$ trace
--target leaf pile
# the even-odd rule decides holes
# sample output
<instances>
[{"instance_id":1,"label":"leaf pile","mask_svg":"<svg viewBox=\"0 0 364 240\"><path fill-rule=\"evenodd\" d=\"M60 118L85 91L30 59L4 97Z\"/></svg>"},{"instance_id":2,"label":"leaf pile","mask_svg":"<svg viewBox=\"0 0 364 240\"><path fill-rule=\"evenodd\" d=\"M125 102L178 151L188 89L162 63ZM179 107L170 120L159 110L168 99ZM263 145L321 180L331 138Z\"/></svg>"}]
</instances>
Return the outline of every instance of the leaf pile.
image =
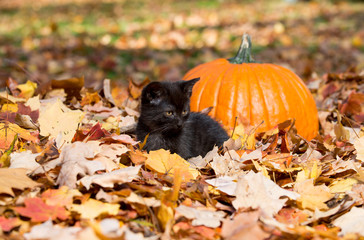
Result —
<instances>
[{"instance_id":1,"label":"leaf pile","mask_svg":"<svg viewBox=\"0 0 364 240\"><path fill-rule=\"evenodd\" d=\"M136 142L133 133L138 116L138 100L142 88L149 80L139 84L130 81L128 88L114 88L111 92L109 80L105 80L99 93L82 87L83 79L73 78L50 83L51 90L43 95L34 95L37 87L32 81L20 85L14 80L8 80L9 92L0 92L1 109L0 180L0 229L4 235L11 238L50 239L62 236L67 239L288 239L294 239L303 236L308 239L345 239L363 236L364 198L364 147L362 75L351 73L339 74L329 74L311 80L310 87L315 94L320 110L321 134L309 143L295 133L294 120L289 120L264 133L254 133L255 126L238 126L234 129L226 129L234 134L224 145L223 149L214 148L206 155L186 160L163 149L147 153L141 150L142 143ZM77 91L68 91L76 83L81 83Z\"/></svg>"}]
</instances>

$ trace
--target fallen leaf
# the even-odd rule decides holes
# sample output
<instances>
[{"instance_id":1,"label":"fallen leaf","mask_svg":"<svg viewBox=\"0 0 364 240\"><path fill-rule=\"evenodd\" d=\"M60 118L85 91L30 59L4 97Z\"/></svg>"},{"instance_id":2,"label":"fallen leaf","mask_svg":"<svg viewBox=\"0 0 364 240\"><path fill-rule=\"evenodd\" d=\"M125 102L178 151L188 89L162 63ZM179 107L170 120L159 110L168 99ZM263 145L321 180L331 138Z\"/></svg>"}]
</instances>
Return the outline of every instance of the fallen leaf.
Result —
<instances>
[{"instance_id":1,"label":"fallen leaf","mask_svg":"<svg viewBox=\"0 0 364 240\"><path fill-rule=\"evenodd\" d=\"M39 153L37 153L33 154L32 152L28 150L29 151L24 151L19 153L17 152L13 152L10 156L11 162L9 168L24 168L28 170L27 173L28 173L34 170L40 166L35 160Z\"/></svg>"},{"instance_id":2,"label":"fallen leaf","mask_svg":"<svg viewBox=\"0 0 364 240\"><path fill-rule=\"evenodd\" d=\"M93 159L98 152L100 152L100 147L98 142L91 141L86 143L80 142L76 142L71 144L64 147L59 157L59 161L61 165L61 169L57 179L57 184L61 185L65 185L71 188L76 188L77 176L80 175L82 176L94 174L96 171L105 169L105 166L101 162L97 161L87 160L89 159Z\"/></svg>"},{"instance_id":3,"label":"fallen leaf","mask_svg":"<svg viewBox=\"0 0 364 240\"><path fill-rule=\"evenodd\" d=\"M96 184L103 187L108 188L113 188L114 184L121 184L126 182L130 182L138 178L138 174L141 167L141 165L134 167L128 167L116 170L106 173L90 176L86 176L82 178L77 182L80 183L88 190L90 189L91 185L92 184Z\"/></svg>"},{"instance_id":4,"label":"fallen leaf","mask_svg":"<svg viewBox=\"0 0 364 240\"><path fill-rule=\"evenodd\" d=\"M33 188L37 186L38 186L42 185L36 182L35 182L28 177L26 175L27 169L19 168L14 169L4 168L0 168L0 193L3 193L8 194L12 196L16 196L15 195L12 189L18 189L23 190L27 188Z\"/></svg>"},{"instance_id":5,"label":"fallen leaf","mask_svg":"<svg viewBox=\"0 0 364 240\"><path fill-rule=\"evenodd\" d=\"M334 225L340 227L341 229L340 235L342 236L351 233L356 233L362 236L364 236L364 220L363 222L364 216L364 209L362 208L357 207L353 207L349 212L341 216L335 220L333 222Z\"/></svg>"},{"instance_id":6,"label":"fallen leaf","mask_svg":"<svg viewBox=\"0 0 364 240\"><path fill-rule=\"evenodd\" d=\"M100 201L98 201L94 199L88 199L87 201L82 203L83 204L73 204L70 208L71 211L74 211L80 214L82 219L89 219L91 220L104 213L110 215L117 215L120 205L118 204L114 204L104 203Z\"/></svg>"},{"instance_id":7,"label":"fallen leaf","mask_svg":"<svg viewBox=\"0 0 364 240\"><path fill-rule=\"evenodd\" d=\"M259 172L257 174L251 171L247 174L239 177L235 194L236 194L236 199L232 202L235 209L244 208L251 208L255 209L260 208L264 216L271 217L279 211L285 204L288 199L281 199L281 197L287 197L295 201L299 196L297 193L290 191L284 189L280 187L275 183L269 179L263 176L263 174Z\"/></svg>"},{"instance_id":8,"label":"fallen leaf","mask_svg":"<svg viewBox=\"0 0 364 240\"><path fill-rule=\"evenodd\" d=\"M17 85L17 89L20 90L19 98L20 97L27 99L31 98L34 95L35 91L36 87L37 89L37 84L28 80L25 84L21 84Z\"/></svg>"},{"instance_id":9,"label":"fallen leaf","mask_svg":"<svg viewBox=\"0 0 364 240\"><path fill-rule=\"evenodd\" d=\"M4 216L0 216L0 229L3 231L8 232L14 228L22 224L22 221L18 218L15 217L11 218L5 218Z\"/></svg>"},{"instance_id":10,"label":"fallen leaf","mask_svg":"<svg viewBox=\"0 0 364 240\"><path fill-rule=\"evenodd\" d=\"M311 179L309 179L295 184L294 189L296 192L300 194L300 198L296 200L298 201L297 202L301 204L302 208L306 208L308 209L315 210L316 208L321 209L328 209L327 205L324 203L327 201L333 197L334 196L330 193L330 189L326 186L324 185L314 186L313 181L315 180Z\"/></svg>"},{"instance_id":11,"label":"fallen leaf","mask_svg":"<svg viewBox=\"0 0 364 240\"><path fill-rule=\"evenodd\" d=\"M253 240L258 240L265 239L270 235L263 231L259 224L260 211L253 211L251 212L245 212L237 214L233 219L228 219L230 218L224 220L221 232L221 236L225 238L225 239L234 240L246 239Z\"/></svg>"},{"instance_id":12,"label":"fallen leaf","mask_svg":"<svg viewBox=\"0 0 364 240\"><path fill-rule=\"evenodd\" d=\"M49 189L43 192L41 196L41 197L47 205L54 206L63 206L67 207L71 205L73 202L73 198L76 196L82 196L81 192L75 189L70 189L66 186L62 186L58 189Z\"/></svg>"},{"instance_id":13,"label":"fallen leaf","mask_svg":"<svg viewBox=\"0 0 364 240\"><path fill-rule=\"evenodd\" d=\"M40 115L38 120L40 127L40 135L44 136L48 136L52 138L57 138L60 133L62 138L58 144L57 142L57 146L60 147L65 143L70 143L78 127L78 125L81 121L84 115L83 111L77 110L71 110L64 105L58 98L55 102L48 104L40 108Z\"/></svg>"},{"instance_id":14,"label":"fallen leaf","mask_svg":"<svg viewBox=\"0 0 364 240\"><path fill-rule=\"evenodd\" d=\"M156 151L150 151L147 155L147 159L145 163L146 167L155 171L159 173L171 175L173 176L176 168L181 169L181 177L183 182L187 182L191 180L196 178L200 173L196 170L191 168L189 163L177 154L171 154L169 150L160 149Z\"/></svg>"},{"instance_id":15,"label":"fallen leaf","mask_svg":"<svg viewBox=\"0 0 364 240\"><path fill-rule=\"evenodd\" d=\"M29 217L30 218L32 222L43 222L49 220L49 219L56 220L57 218L61 220L65 220L68 218L69 214L64 207L65 206L51 206L46 204L41 198L36 197L34 198L28 198L24 200L25 207L14 207L14 210L18 213L23 216Z\"/></svg>"},{"instance_id":16,"label":"fallen leaf","mask_svg":"<svg viewBox=\"0 0 364 240\"><path fill-rule=\"evenodd\" d=\"M208 209L197 209L193 207L189 207L184 205L179 205L175 210L176 212L189 219L192 219L192 226L199 226L201 225L212 228L216 228L220 226L221 222L226 214L224 213L225 212Z\"/></svg>"},{"instance_id":17,"label":"fallen leaf","mask_svg":"<svg viewBox=\"0 0 364 240\"><path fill-rule=\"evenodd\" d=\"M17 133L19 138L37 143L39 142L39 139L31 134L30 131L27 130L20 127L16 124L11 123L9 122L5 122L7 123L0 122L0 150L3 150L8 149L13 140L15 135L16 135Z\"/></svg>"},{"instance_id":18,"label":"fallen leaf","mask_svg":"<svg viewBox=\"0 0 364 240\"><path fill-rule=\"evenodd\" d=\"M41 224L32 227L30 232L24 234L25 239L31 240L44 239L63 239L72 240L81 239L76 235L81 231L81 227L62 227L57 225L53 225L52 221L50 220L49 220ZM91 240L95 240L91 238L89 238L87 239Z\"/></svg>"}]
</instances>

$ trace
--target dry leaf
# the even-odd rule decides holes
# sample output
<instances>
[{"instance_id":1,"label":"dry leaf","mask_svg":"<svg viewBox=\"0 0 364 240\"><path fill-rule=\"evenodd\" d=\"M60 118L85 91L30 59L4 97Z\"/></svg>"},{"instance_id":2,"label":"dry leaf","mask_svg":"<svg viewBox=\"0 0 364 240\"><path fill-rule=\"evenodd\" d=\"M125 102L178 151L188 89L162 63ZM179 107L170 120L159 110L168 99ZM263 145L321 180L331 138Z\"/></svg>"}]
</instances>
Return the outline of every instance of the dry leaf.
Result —
<instances>
[{"instance_id":1,"label":"dry leaf","mask_svg":"<svg viewBox=\"0 0 364 240\"><path fill-rule=\"evenodd\" d=\"M191 180L196 178L199 174L199 172L191 167L190 164L177 154L171 154L169 151L162 149L155 151L150 151L147 155L147 159L145 163L146 167L155 171L159 173L165 174L174 175L175 169L180 169L181 173L182 181L187 182Z\"/></svg>"},{"instance_id":2,"label":"dry leaf","mask_svg":"<svg viewBox=\"0 0 364 240\"><path fill-rule=\"evenodd\" d=\"M26 207L14 207L14 210L20 214L20 215L25 216L31 218L31 221L36 222L43 222L49 220L49 219L56 220L57 218L61 220L65 220L67 219L69 214L63 206L53 205L55 206L48 205L40 198L35 197L37 198L28 198L24 200L25 206Z\"/></svg>"},{"instance_id":3,"label":"dry leaf","mask_svg":"<svg viewBox=\"0 0 364 240\"><path fill-rule=\"evenodd\" d=\"M126 182L130 182L138 178L138 174L141 167L141 165L134 167L128 167L116 170L106 173L90 176L86 176L82 178L77 183L81 183L88 191L90 188L93 183L106 188L111 188L116 184L121 184Z\"/></svg>"},{"instance_id":4,"label":"dry leaf","mask_svg":"<svg viewBox=\"0 0 364 240\"><path fill-rule=\"evenodd\" d=\"M31 132L18 126L19 125L8 122L5 122L7 123L0 122L0 150L3 150L8 149L13 140L15 135L18 134L18 137L32 142L37 143L39 142L39 139L31 134Z\"/></svg>"},{"instance_id":5,"label":"dry leaf","mask_svg":"<svg viewBox=\"0 0 364 240\"><path fill-rule=\"evenodd\" d=\"M275 183L269 179L263 176L263 174L259 172L257 173L250 171L249 173L243 176L239 177L235 194L236 194L236 199L232 202L234 207L237 209L242 208L251 208L255 209L260 208L263 215L267 217L271 217L279 211L286 204L287 199L281 199L281 197L288 197L294 200L298 198L299 194L291 191L285 190L280 187Z\"/></svg>"},{"instance_id":6,"label":"dry leaf","mask_svg":"<svg viewBox=\"0 0 364 240\"><path fill-rule=\"evenodd\" d=\"M49 136L52 138L57 138L59 134L63 137L57 144L58 147L60 147L65 143L70 143L84 115L84 113L79 110L71 110L64 105L58 98L55 102L48 104L40 108L40 115L38 120L40 127L40 135L45 136Z\"/></svg>"},{"instance_id":7,"label":"dry leaf","mask_svg":"<svg viewBox=\"0 0 364 240\"><path fill-rule=\"evenodd\" d=\"M212 228L216 228L220 226L221 222L226 214L224 213L225 212L208 209L197 209L192 207L184 206L186 205L181 205L176 208L175 207L176 212L189 219L192 219L192 226L199 226L201 225Z\"/></svg>"},{"instance_id":8,"label":"dry leaf","mask_svg":"<svg viewBox=\"0 0 364 240\"><path fill-rule=\"evenodd\" d=\"M340 227L341 229L340 235L345 235L351 233L356 233L362 236L364 236L364 220L363 222L364 216L364 209L362 208L357 207L353 207L349 212L341 216L335 220L333 222L334 225Z\"/></svg>"},{"instance_id":9,"label":"dry leaf","mask_svg":"<svg viewBox=\"0 0 364 240\"><path fill-rule=\"evenodd\" d=\"M21 153L13 152L10 156L11 162L9 168L24 168L28 170L27 173L28 173L34 170L40 166L35 160L38 155L41 155L38 153L33 154L32 152L28 150L29 151L19 152Z\"/></svg>"},{"instance_id":10,"label":"dry leaf","mask_svg":"<svg viewBox=\"0 0 364 240\"><path fill-rule=\"evenodd\" d=\"M233 219L225 219L222 226L221 235L224 239L235 240L245 239L254 240L260 240L265 239L270 235L263 231L259 224L258 220L260 215L260 211L254 211L252 212L245 212L237 214Z\"/></svg>"},{"instance_id":11,"label":"dry leaf","mask_svg":"<svg viewBox=\"0 0 364 240\"><path fill-rule=\"evenodd\" d=\"M28 177L26 175L27 169L19 168L14 169L4 168L0 168L0 193L3 193L8 194L12 196L15 196L13 190L11 189L18 189L23 190L27 188L31 188L42 185L36 182L35 182Z\"/></svg>"},{"instance_id":12,"label":"dry leaf","mask_svg":"<svg viewBox=\"0 0 364 240\"><path fill-rule=\"evenodd\" d=\"M88 199L87 201L82 203L83 204L73 204L69 210L74 211L80 214L82 219L89 219L91 220L95 218L101 214L105 213L109 215L117 215L120 205L118 204L114 204L104 203L100 201L98 201L94 199Z\"/></svg>"},{"instance_id":13,"label":"dry leaf","mask_svg":"<svg viewBox=\"0 0 364 240\"><path fill-rule=\"evenodd\" d=\"M61 185L65 185L71 188L76 188L77 176L79 175L83 176L88 175L93 175L96 171L105 169L105 166L101 162L97 161L87 160L89 159L93 159L100 150L99 143L91 141L86 143L80 142L76 142L72 144L65 146L62 151L59 157L59 161L61 165L61 169L57 179L57 184Z\"/></svg>"},{"instance_id":14,"label":"dry leaf","mask_svg":"<svg viewBox=\"0 0 364 240\"><path fill-rule=\"evenodd\" d=\"M324 185L314 186L313 181L315 180L311 179L309 179L302 182L296 183L294 187L294 190L301 195L299 199L296 200L302 205L302 208L306 208L308 209L315 210L316 208L321 209L328 209L327 205L324 203L327 201L333 197L334 196L330 193L330 189L326 186Z\"/></svg>"},{"instance_id":15,"label":"dry leaf","mask_svg":"<svg viewBox=\"0 0 364 240\"><path fill-rule=\"evenodd\" d=\"M81 239L77 237L77 233L81 232L81 227L62 227L57 225L53 225L52 221L50 220L49 220L43 223L32 227L31 231L29 233L25 233L24 235L25 239L30 240L48 239L55 240L67 239L68 240L74 240ZM91 240L93 239L88 239Z\"/></svg>"}]
</instances>

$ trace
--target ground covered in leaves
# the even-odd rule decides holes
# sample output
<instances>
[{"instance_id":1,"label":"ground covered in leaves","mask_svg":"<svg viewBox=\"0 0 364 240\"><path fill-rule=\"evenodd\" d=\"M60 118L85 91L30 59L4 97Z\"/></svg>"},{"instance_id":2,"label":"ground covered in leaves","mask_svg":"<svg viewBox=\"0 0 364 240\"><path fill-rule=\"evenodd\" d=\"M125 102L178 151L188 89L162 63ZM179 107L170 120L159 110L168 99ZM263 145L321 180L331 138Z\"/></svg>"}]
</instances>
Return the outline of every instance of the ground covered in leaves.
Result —
<instances>
[{"instance_id":1,"label":"ground covered in leaves","mask_svg":"<svg viewBox=\"0 0 364 240\"><path fill-rule=\"evenodd\" d=\"M86 0L66 1L52 5L46 0L39 1L30 7L21 0L1 2L0 37L1 87L8 87L0 92L0 225L1 237L7 239L210 239L354 239L364 238L364 131L363 14L364 4L357 2L347 3L317 2L313 1L293 3L274 1L270 4L263 4L259 1L249 1L244 4L231 1L193 1L189 7L173 1L158 6L160 11L146 1L114 1L98 2ZM320 134L309 143L295 134L294 120L285 121L266 133L256 133L253 126L238 125L233 129L226 129L233 137L224 144L224 149L214 149L206 155L186 160L163 149L147 153L141 150L143 143L137 142L133 133L139 114L139 100L141 89L150 80L179 80L186 71L199 64L216 58L234 56L244 31L252 35L256 60L283 65L292 69L305 80L315 98L319 110Z\"/></svg>"},{"instance_id":2,"label":"ground covered in leaves","mask_svg":"<svg viewBox=\"0 0 364 240\"><path fill-rule=\"evenodd\" d=\"M319 112L321 127L320 135L309 143L295 134L294 121L289 120L264 133L254 132L254 126L237 125L235 129L227 129L232 135L222 149L214 149L206 155L186 160L165 150L146 152L140 150L144 143L136 142L133 133L138 115L138 99L143 85L138 85L131 81L128 87L111 89L109 80L104 80L102 90L97 92L83 88L84 78L73 78L50 82L50 90L44 96L34 95L38 85L30 81L21 85L11 78L7 82L9 92L0 92L1 107L0 144L1 155L0 162L0 227L4 237L34 239L56 239L60 236L67 239L263 239L289 239L303 237L309 239L353 239L363 236L364 200L364 132L362 127L364 95L362 91L364 76L352 74L327 74L313 82L318 106L327 110Z\"/></svg>"}]
</instances>

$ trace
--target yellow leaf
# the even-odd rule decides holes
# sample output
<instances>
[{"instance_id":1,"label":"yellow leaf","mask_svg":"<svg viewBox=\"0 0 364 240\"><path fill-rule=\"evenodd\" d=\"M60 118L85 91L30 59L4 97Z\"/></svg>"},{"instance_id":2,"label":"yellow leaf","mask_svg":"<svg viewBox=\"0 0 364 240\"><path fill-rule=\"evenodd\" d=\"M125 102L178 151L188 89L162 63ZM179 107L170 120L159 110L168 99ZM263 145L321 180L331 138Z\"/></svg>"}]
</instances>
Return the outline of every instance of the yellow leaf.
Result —
<instances>
[{"instance_id":1,"label":"yellow leaf","mask_svg":"<svg viewBox=\"0 0 364 240\"><path fill-rule=\"evenodd\" d=\"M38 138L30 134L30 131L27 130L20 127L16 124L15 124L7 122L5 123L0 123L0 150L4 149L8 149L16 134L18 134L18 137L22 138L22 139L31 141L36 143L40 140Z\"/></svg>"},{"instance_id":2,"label":"yellow leaf","mask_svg":"<svg viewBox=\"0 0 364 240\"><path fill-rule=\"evenodd\" d=\"M8 195L14 196L13 188L14 189L18 189L23 190L27 188L32 188L40 185L42 185L32 180L26 175L27 169L19 168L0 168L0 193L10 194Z\"/></svg>"},{"instance_id":3,"label":"yellow leaf","mask_svg":"<svg viewBox=\"0 0 364 240\"><path fill-rule=\"evenodd\" d=\"M326 206L325 202L332 198L333 195L330 193L330 189L327 186L323 185L318 186L314 186L313 181L315 180L311 179L309 179L302 182L296 183L294 189L297 192L301 195L299 199L297 199L297 202L302 205L301 206L302 208L314 210L317 208L320 209L328 209L327 204Z\"/></svg>"},{"instance_id":4,"label":"yellow leaf","mask_svg":"<svg viewBox=\"0 0 364 240\"><path fill-rule=\"evenodd\" d=\"M364 161L364 136L359 137L361 138L356 138L353 143L354 146L356 150L357 155L357 159L363 161Z\"/></svg>"},{"instance_id":5,"label":"yellow leaf","mask_svg":"<svg viewBox=\"0 0 364 240\"><path fill-rule=\"evenodd\" d=\"M160 149L156 151L151 151L147 154L146 167L159 173L171 175L171 176L175 175L175 171L177 168L180 169L181 177L183 182L187 182L191 180L196 178L199 174L197 170L190 167L190 164L177 154L171 154L169 150Z\"/></svg>"},{"instance_id":6,"label":"yellow leaf","mask_svg":"<svg viewBox=\"0 0 364 240\"><path fill-rule=\"evenodd\" d=\"M101 214L106 213L110 215L117 215L117 214L119 210L119 204L114 204L104 203L100 201L93 199L88 199L87 201L81 204L74 204L72 205L70 210L77 212L81 215L81 218L86 219L93 219L100 215Z\"/></svg>"},{"instance_id":7,"label":"yellow leaf","mask_svg":"<svg viewBox=\"0 0 364 240\"><path fill-rule=\"evenodd\" d=\"M19 96L27 99L32 97L34 94L36 87L37 89L37 84L28 80L25 84L21 84L17 86L17 89L21 90Z\"/></svg>"},{"instance_id":8,"label":"yellow leaf","mask_svg":"<svg viewBox=\"0 0 364 240\"><path fill-rule=\"evenodd\" d=\"M158 210L157 217L160 222L162 227L165 228L166 228L167 224L173 220L174 214L173 208L166 205L162 203Z\"/></svg>"},{"instance_id":9,"label":"yellow leaf","mask_svg":"<svg viewBox=\"0 0 364 240\"><path fill-rule=\"evenodd\" d=\"M351 190L354 184L356 184L358 181L356 179L352 178L346 178L348 179L336 180L330 184L329 188L331 193L344 193Z\"/></svg>"},{"instance_id":10,"label":"yellow leaf","mask_svg":"<svg viewBox=\"0 0 364 240\"><path fill-rule=\"evenodd\" d=\"M267 168L265 166L261 166L257 161L252 160L253 163L255 168L260 172L266 177L269 179L270 179L270 178Z\"/></svg>"},{"instance_id":11,"label":"yellow leaf","mask_svg":"<svg viewBox=\"0 0 364 240\"><path fill-rule=\"evenodd\" d=\"M254 132L249 134L246 130L244 126L240 124L241 125L236 126L235 130L234 128L234 133L232 137L232 139L237 140L235 139L241 138L242 146L243 148L248 149L255 149L255 145L256 141L255 140L255 136Z\"/></svg>"},{"instance_id":12,"label":"yellow leaf","mask_svg":"<svg viewBox=\"0 0 364 240\"><path fill-rule=\"evenodd\" d=\"M4 104L1 108L1 112L17 112L18 110L18 106L19 105L10 103L8 104Z\"/></svg>"},{"instance_id":13,"label":"yellow leaf","mask_svg":"<svg viewBox=\"0 0 364 240\"><path fill-rule=\"evenodd\" d=\"M60 133L62 136L62 142L58 144L61 146L65 142L70 143L73 137L76 132L78 125L81 121L84 115L83 111L77 110L72 111L68 108L58 99L55 103L50 103L46 106L41 108L40 115L38 120L40 127L40 135L45 136L49 136L55 138L57 138Z\"/></svg>"}]
</instances>

